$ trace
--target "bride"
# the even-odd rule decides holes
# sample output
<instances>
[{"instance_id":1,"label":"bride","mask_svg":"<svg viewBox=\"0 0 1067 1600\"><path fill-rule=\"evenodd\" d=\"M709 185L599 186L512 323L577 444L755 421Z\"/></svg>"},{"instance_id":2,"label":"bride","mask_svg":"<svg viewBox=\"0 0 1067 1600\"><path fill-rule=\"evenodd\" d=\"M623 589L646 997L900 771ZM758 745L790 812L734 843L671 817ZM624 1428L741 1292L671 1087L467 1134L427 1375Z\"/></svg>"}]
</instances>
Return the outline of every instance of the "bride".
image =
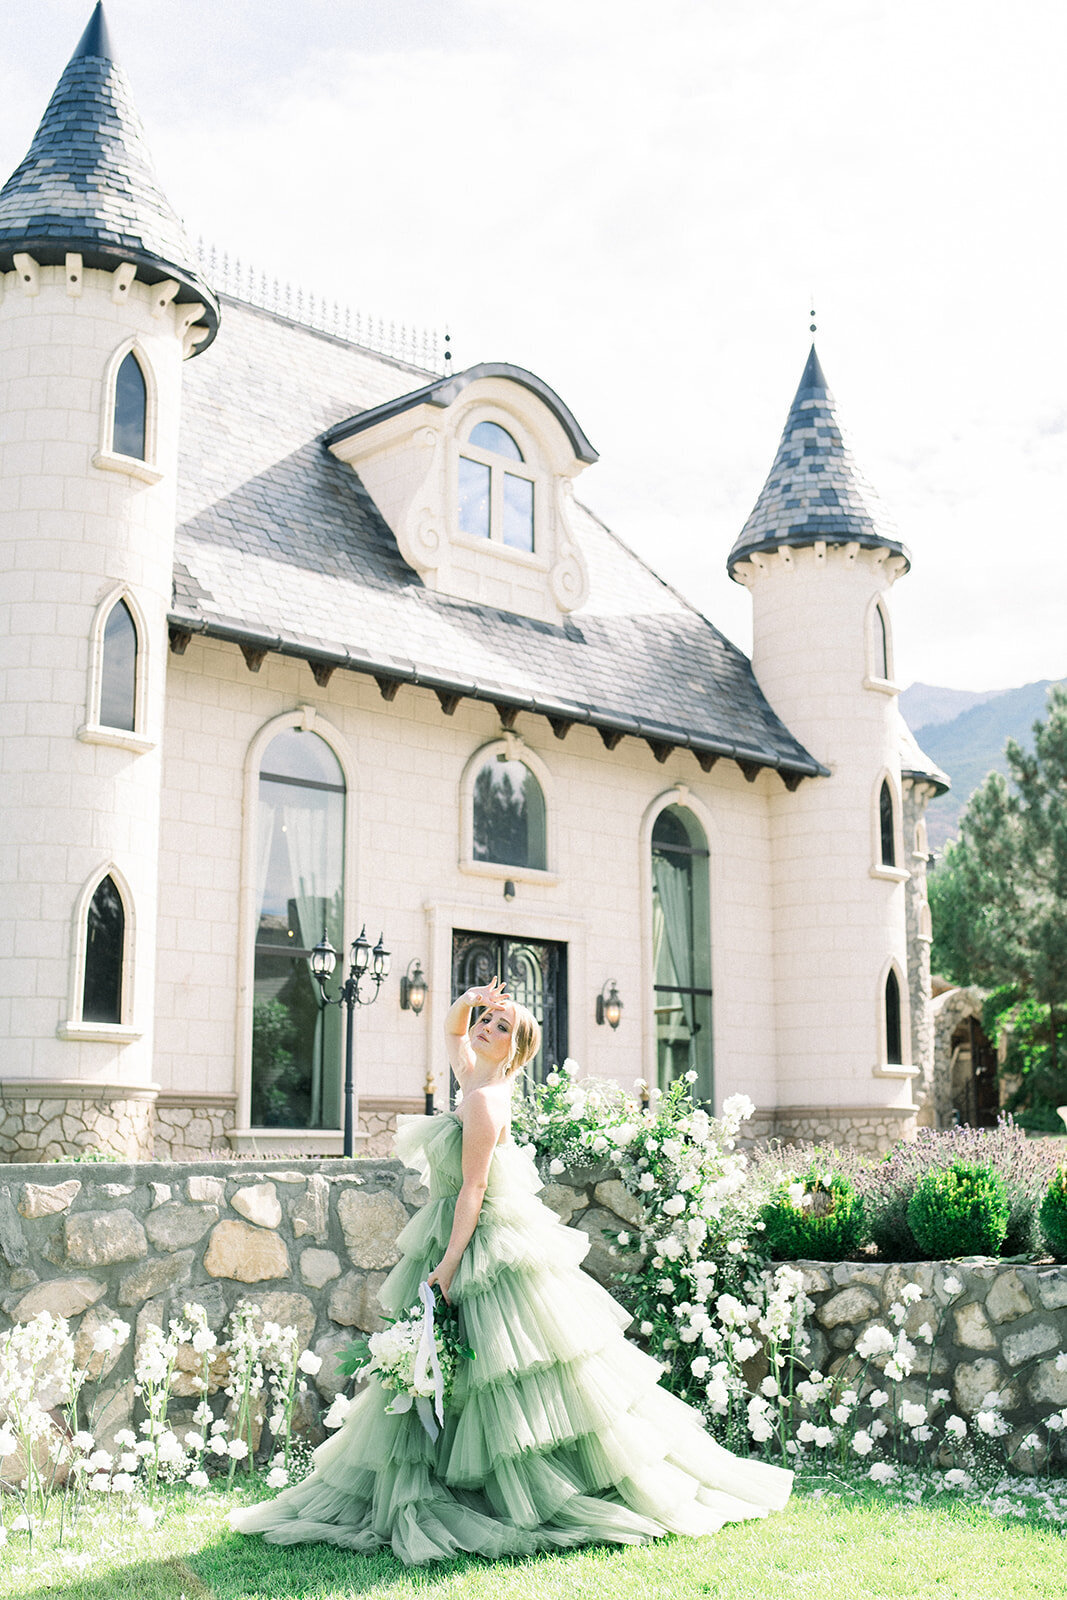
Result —
<instances>
[{"instance_id":1,"label":"bride","mask_svg":"<svg viewBox=\"0 0 1067 1600\"><path fill-rule=\"evenodd\" d=\"M414 1409L394 1415L387 1408L394 1395L369 1374L339 1431L314 1450L312 1474L267 1501L231 1512L230 1526L276 1543L327 1542L364 1553L388 1546L407 1565L473 1554L495 1557L599 1543L638 1543L672 1534L707 1536L729 1521L759 1517L784 1505L792 1488L789 1470L730 1454L709 1436L700 1413L660 1386L660 1364L625 1338L630 1315L580 1267L590 1245L586 1233L565 1226L536 1196L542 1186L532 1160L510 1138L511 1098L516 1074L540 1049L540 1025L496 980L462 994L445 1017L446 1050L463 1092L459 1109L442 1115L399 1118L395 1152L429 1187L429 1199L397 1237L402 1255L378 1291L382 1309L399 1318L417 1304L424 1280L457 1308L461 1333L476 1359L460 1362L442 1430L432 1441Z\"/></svg>"}]
</instances>

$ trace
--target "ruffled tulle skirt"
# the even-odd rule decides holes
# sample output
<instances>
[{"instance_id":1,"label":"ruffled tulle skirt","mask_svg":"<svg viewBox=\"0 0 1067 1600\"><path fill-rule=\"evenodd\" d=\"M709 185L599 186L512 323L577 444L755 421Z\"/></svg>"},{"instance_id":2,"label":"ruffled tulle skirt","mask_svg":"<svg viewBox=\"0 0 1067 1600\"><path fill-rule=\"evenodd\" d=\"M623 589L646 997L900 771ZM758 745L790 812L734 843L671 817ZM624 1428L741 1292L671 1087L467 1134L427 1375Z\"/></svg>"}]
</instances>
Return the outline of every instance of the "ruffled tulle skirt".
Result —
<instances>
[{"instance_id":1,"label":"ruffled tulle skirt","mask_svg":"<svg viewBox=\"0 0 1067 1600\"><path fill-rule=\"evenodd\" d=\"M660 1365L624 1338L630 1315L578 1265L590 1247L586 1234L566 1227L535 1196L540 1183L531 1162L512 1146L496 1152L482 1214L449 1290L475 1361L461 1361L442 1433L432 1442L414 1410L394 1416L386 1410L393 1397L373 1375L366 1380L341 1429L315 1450L312 1475L263 1503L231 1512L230 1526L280 1544L321 1541L366 1553L388 1546L407 1565L471 1554L494 1557L604 1542L637 1543L669 1534L708 1535L728 1521L762 1516L787 1500L793 1475L781 1468L731 1455L708 1435L699 1413L659 1386ZM431 1183L431 1199L398 1236L402 1255L378 1295L387 1313L401 1316L418 1302L418 1285L440 1261L450 1233L458 1180L460 1124L448 1118L415 1118L401 1127L396 1150Z\"/></svg>"}]
</instances>

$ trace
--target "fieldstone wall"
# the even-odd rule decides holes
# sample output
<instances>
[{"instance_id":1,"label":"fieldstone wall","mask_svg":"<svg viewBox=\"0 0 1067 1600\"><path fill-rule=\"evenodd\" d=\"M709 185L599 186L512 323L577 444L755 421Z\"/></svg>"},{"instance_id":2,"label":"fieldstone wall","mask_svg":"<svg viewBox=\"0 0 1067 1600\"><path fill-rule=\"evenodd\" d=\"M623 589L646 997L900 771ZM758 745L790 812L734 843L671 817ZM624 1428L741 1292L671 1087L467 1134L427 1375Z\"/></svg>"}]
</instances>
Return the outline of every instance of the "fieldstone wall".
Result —
<instances>
[{"instance_id":1,"label":"fieldstone wall","mask_svg":"<svg viewBox=\"0 0 1067 1600\"><path fill-rule=\"evenodd\" d=\"M902 1397L924 1403L928 1388L950 1390L950 1407L967 1420L983 1409L987 1393L1000 1392L1002 1413L1013 1431L1007 1442L1010 1451L1050 1412L1067 1405L1067 1371L1056 1371L1056 1354L1067 1349L1067 1265L1019 1265L966 1257L960 1261L883 1264L802 1262L806 1290L816 1306L809 1322L811 1365L826 1374L853 1375L863 1364L853 1351L864 1330L875 1323L897 1332L889 1310L909 1282L921 1288L921 1297L908 1306L903 1328L916 1350L913 1375L902 1384ZM865 1389L880 1385L885 1355L873 1359ZM1018 1459L1025 1469L1042 1465L1029 1451ZM949 1294L945 1280L959 1280L961 1293ZM919 1335L925 1324L935 1333L932 1345Z\"/></svg>"},{"instance_id":2,"label":"fieldstone wall","mask_svg":"<svg viewBox=\"0 0 1067 1600\"><path fill-rule=\"evenodd\" d=\"M324 1358L296 1422L315 1444L324 1437L320 1413L345 1383L335 1375L335 1354L358 1334L381 1326L375 1294L399 1256L395 1238L427 1195L414 1173L395 1160L331 1158L282 1162L206 1162L194 1168L178 1163L10 1165L0 1170L0 1331L46 1310L70 1321L79 1361L88 1363L95 1331L117 1315L132 1326L125 1347L94 1359L90 1370L98 1385L96 1436L108 1449L117 1430L132 1425L134 1350L150 1321L167 1327L189 1301L204 1305L210 1325L222 1339L229 1312L240 1302L258 1304L264 1318L298 1327L303 1345ZM600 1230L625 1231L639 1222L638 1204L606 1167L547 1185L541 1196L567 1222L591 1234L587 1269L603 1283L628 1259L621 1251L614 1257ZM174 1421L188 1421L196 1404L191 1367L175 1381ZM224 1360L213 1372L209 1399L227 1382ZM93 1404L92 1384L84 1395Z\"/></svg>"},{"instance_id":3,"label":"fieldstone wall","mask_svg":"<svg viewBox=\"0 0 1067 1600\"><path fill-rule=\"evenodd\" d=\"M72 1150L102 1148L132 1162L152 1159L155 1090L132 1090L118 1086L43 1084L37 1087L9 1080L0 1086L0 1163L48 1162L69 1156Z\"/></svg>"},{"instance_id":4,"label":"fieldstone wall","mask_svg":"<svg viewBox=\"0 0 1067 1600\"><path fill-rule=\"evenodd\" d=\"M774 1118L774 1137L785 1143L810 1142L843 1146L880 1155L886 1153L901 1139L914 1139L918 1124L916 1110L902 1111L886 1107L828 1107L777 1107Z\"/></svg>"},{"instance_id":5,"label":"fieldstone wall","mask_svg":"<svg viewBox=\"0 0 1067 1600\"><path fill-rule=\"evenodd\" d=\"M124 1348L93 1357L92 1374L98 1385L96 1434L105 1448L133 1418L133 1352L149 1322L167 1326L188 1301L201 1303L221 1339L229 1313L239 1303L257 1303L264 1318L298 1327L303 1345L324 1358L298 1412L297 1427L316 1444L325 1436L319 1417L340 1387L333 1358L356 1334L381 1326L375 1294L397 1258L396 1235L427 1197L415 1174L394 1159L255 1162L101 1164L11 1165L0 1171L0 1331L46 1310L70 1320L79 1360L88 1362L95 1330L117 1315L132 1326ZM1018 1439L1052 1410L1067 1404L1067 1372L1057 1372L1054 1358L1067 1347L1067 1266L1027 1266L976 1259L946 1264L801 1263L814 1309L809 1324L814 1368L851 1377L857 1369L856 1342L871 1322L894 1328L889 1309L908 1282L922 1290L903 1326L916 1348L915 1371L904 1387L906 1398L924 1400L927 1386L948 1388L959 1414L972 1417L992 1389L1002 1392L1004 1414ZM608 1166L545 1176L541 1197L565 1223L590 1235L586 1269L605 1285L639 1258L616 1238L640 1227L642 1208ZM196 1404L191 1367L176 1378L174 1420L188 1421ZM227 1377L224 1360L213 1371L210 1393L222 1410ZM869 1369L868 1387L874 1387L884 1356ZM932 1346L917 1336L925 1323L935 1332ZM955 1297L944 1286L953 1275L963 1286Z\"/></svg>"}]
</instances>

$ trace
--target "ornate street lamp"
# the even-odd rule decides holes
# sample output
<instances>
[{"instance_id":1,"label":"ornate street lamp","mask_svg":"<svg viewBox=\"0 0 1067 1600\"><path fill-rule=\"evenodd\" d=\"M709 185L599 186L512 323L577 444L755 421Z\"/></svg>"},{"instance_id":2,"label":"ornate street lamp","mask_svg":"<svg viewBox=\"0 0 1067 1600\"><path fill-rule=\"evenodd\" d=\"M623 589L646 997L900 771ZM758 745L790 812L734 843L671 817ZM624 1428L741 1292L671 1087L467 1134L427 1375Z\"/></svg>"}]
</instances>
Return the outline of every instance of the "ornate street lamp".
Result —
<instances>
[{"instance_id":1,"label":"ornate street lamp","mask_svg":"<svg viewBox=\"0 0 1067 1600\"><path fill-rule=\"evenodd\" d=\"M337 966L338 954L330 942L325 927L320 943L314 947L309 958L311 972L318 985L323 1005L336 1004L345 1008L344 1156L354 1156L354 1137L356 1121L356 1103L353 1070L354 1007L373 1003L389 970L390 954L384 947L384 934L380 934L378 942L373 948L365 937L365 925L351 947L351 963L348 975L336 997L328 997L325 987ZM365 981L374 985L373 993L364 994L360 988Z\"/></svg>"}]
</instances>

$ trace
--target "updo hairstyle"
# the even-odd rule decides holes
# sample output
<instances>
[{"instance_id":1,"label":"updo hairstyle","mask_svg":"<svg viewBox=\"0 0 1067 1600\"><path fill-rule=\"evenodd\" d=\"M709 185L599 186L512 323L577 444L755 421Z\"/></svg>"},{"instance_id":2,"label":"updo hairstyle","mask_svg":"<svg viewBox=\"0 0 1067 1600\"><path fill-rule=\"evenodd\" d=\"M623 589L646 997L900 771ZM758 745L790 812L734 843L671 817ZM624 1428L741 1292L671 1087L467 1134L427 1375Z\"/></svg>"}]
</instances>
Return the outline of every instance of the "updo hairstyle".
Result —
<instances>
[{"instance_id":1,"label":"updo hairstyle","mask_svg":"<svg viewBox=\"0 0 1067 1600\"><path fill-rule=\"evenodd\" d=\"M541 1026L528 1008L513 1000L514 1014L514 1024L512 1036L513 1045L512 1054L505 1069L505 1077L510 1079L530 1060L537 1054L541 1043Z\"/></svg>"}]
</instances>

